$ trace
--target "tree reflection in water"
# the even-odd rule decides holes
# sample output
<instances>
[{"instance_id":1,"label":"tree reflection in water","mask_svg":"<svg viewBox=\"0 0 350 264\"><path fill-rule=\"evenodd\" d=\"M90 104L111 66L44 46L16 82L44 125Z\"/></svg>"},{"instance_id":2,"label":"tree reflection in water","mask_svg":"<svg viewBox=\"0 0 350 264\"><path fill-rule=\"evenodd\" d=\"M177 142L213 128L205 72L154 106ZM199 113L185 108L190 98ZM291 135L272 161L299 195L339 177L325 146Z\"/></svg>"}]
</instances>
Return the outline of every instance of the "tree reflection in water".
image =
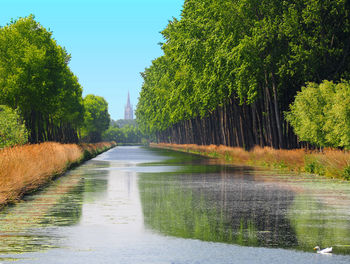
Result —
<instances>
[{"instance_id":1,"label":"tree reflection in water","mask_svg":"<svg viewBox=\"0 0 350 264\"><path fill-rule=\"evenodd\" d=\"M54 231L54 227L72 226L78 223L82 214L82 206L84 202L92 201L107 189L107 178L108 172L103 170L96 171L95 169L109 166L108 162L100 163L102 162L92 161L72 171L66 175L58 179L45 189L33 195L26 196L24 201L12 206L6 208L0 212L0 254L20 253L40 251L60 246L60 237L55 233L50 234L50 230ZM99 177L95 177L97 173Z\"/></svg>"},{"instance_id":2,"label":"tree reflection in water","mask_svg":"<svg viewBox=\"0 0 350 264\"><path fill-rule=\"evenodd\" d=\"M180 171L173 173L143 173L139 179L139 184L145 224L152 229L168 235L181 237L251 246L294 248L309 251L320 241L322 245L328 242L333 246L336 240L342 244L349 243L350 232L347 224L338 228L329 215L316 222L312 223L308 214L310 208L302 208L307 206L314 210L320 209L326 215L328 209L322 204L313 202L309 197L304 197L288 186L280 183L262 180L261 177L256 177L256 172L252 171L247 168L235 168L226 166L206 165L199 166L186 166ZM318 221L325 221L334 224L332 231L326 230L326 226ZM315 237L315 233L319 233L323 238ZM338 252L350 254L344 249Z\"/></svg>"}]
</instances>

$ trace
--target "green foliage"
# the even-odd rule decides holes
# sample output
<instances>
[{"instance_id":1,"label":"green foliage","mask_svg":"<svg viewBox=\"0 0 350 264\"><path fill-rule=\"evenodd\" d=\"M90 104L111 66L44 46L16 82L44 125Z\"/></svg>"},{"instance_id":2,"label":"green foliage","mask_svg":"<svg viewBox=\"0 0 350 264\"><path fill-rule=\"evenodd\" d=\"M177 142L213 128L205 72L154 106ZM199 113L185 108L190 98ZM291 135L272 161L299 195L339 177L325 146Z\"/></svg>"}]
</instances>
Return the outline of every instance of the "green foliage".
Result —
<instances>
[{"instance_id":1,"label":"green foliage","mask_svg":"<svg viewBox=\"0 0 350 264\"><path fill-rule=\"evenodd\" d=\"M311 173L321 175L325 175L325 169L324 165L317 160L315 159L307 159L305 162L305 171Z\"/></svg>"},{"instance_id":2,"label":"green foliage","mask_svg":"<svg viewBox=\"0 0 350 264\"><path fill-rule=\"evenodd\" d=\"M328 81L324 81L319 85L314 83L310 83L299 92L295 98L294 102L290 107L290 111L286 113L286 118L293 127L295 132L302 141L307 141L319 146L342 147L348 149L350 148L350 83L346 81L337 84Z\"/></svg>"},{"instance_id":3,"label":"green foliage","mask_svg":"<svg viewBox=\"0 0 350 264\"><path fill-rule=\"evenodd\" d=\"M328 1L284 1L274 0L270 1L244 0L185 0L180 20L174 18L162 32L165 39L162 48L164 55L154 60L151 65L141 74L144 80L136 112L138 125L143 133L157 134L182 121L199 117L203 118L211 114L215 109L231 100L238 100L243 106L261 102L261 105L272 105L270 101L274 100L275 110L267 109L266 118L271 118L286 110L296 93L307 82L319 82L324 79L335 80L350 77L349 64L347 59L348 35L350 31L350 23L348 17L349 4L346 0ZM308 136L303 132L308 141L324 144L329 140L323 132L314 128L316 121L323 122L323 116L316 115L317 109L312 109L310 115L318 120L309 120L309 127L313 127L313 134ZM315 102L309 102L317 105L317 100L323 100L323 95L316 92ZM347 144L345 138L339 135L333 135L329 137L340 137L342 144Z\"/></svg>"},{"instance_id":4,"label":"green foliage","mask_svg":"<svg viewBox=\"0 0 350 264\"><path fill-rule=\"evenodd\" d=\"M18 110L30 133L30 142L38 142L48 140L53 140L67 142L77 141L76 132L83 118L82 87L79 85L77 77L71 72L68 66L70 56L65 49L58 45L52 37L52 32L48 31L35 20L33 15L13 21L5 27L0 28L0 103Z\"/></svg>"},{"instance_id":5,"label":"green foliage","mask_svg":"<svg viewBox=\"0 0 350 264\"><path fill-rule=\"evenodd\" d=\"M120 141L121 143L124 138L124 137L123 133L119 127L115 126L110 126L107 130L103 132L102 137L103 141L114 141L119 143Z\"/></svg>"},{"instance_id":6,"label":"green foliage","mask_svg":"<svg viewBox=\"0 0 350 264\"><path fill-rule=\"evenodd\" d=\"M298 92L294 102L290 107L290 112L286 113L286 118L293 127L295 132L299 137L303 141L307 141L320 146L325 146L326 142L325 135L325 131L321 128L323 128L325 122L324 109L326 105L327 95L322 93L317 84L313 83L309 83L307 86L302 88L301 92Z\"/></svg>"},{"instance_id":7,"label":"green foliage","mask_svg":"<svg viewBox=\"0 0 350 264\"><path fill-rule=\"evenodd\" d=\"M15 145L21 145L27 143L28 139L28 133L17 112L13 110L6 106L0 105L0 148L7 147Z\"/></svg>"},{"instance_id":8,"label":"green foliage","mask_svg":"<svg viewBox=\"0 0 350 264\"><path fill-rule=\"evenodd\" d=\"M137 126L134 126L127 124L120 128L116 126L111 126L103 133L102 137L104 141L115 141L119 143L141 143L141 134Z\"/></svg>"},{"instance_id":9,"label":"green foliage","mask_svg":"<svg viewBox=\"0 0 350 264\"><path fill-rule=\"evenodd\" d=\"M85 110L84 117L84 123L83 127L81 131L81 135L84 140L88 142L98 142L102 140L102 133L108 129L110 121L110 116L108 112L108 104L106 100L102 97L89 94L84 99L84 106Z\"/></svg>"},{"instance_id":10,"label":"green foliage","mask_svg":"<svg viewBox=\"0 0 350 264\"><path fill-rule=\"evenodd\" d=\"M121 119L114 121L115 120L111 120L111 124L110 125L112 126L116 126L120 128L122 128L126 125L137 126L136 120L135 119L129 120L131 119Z\"/></svg>"},{"instance_id":11,"label":"green foliage","mask_svg":"<svg viewBox=\"0 0 350 264\"><path fill-rule=\"evenodd\" d=\"M350 166L349 165L345 167L343 171L342 177L347 180L350 180Z\"/></svg>"}]
</instances>

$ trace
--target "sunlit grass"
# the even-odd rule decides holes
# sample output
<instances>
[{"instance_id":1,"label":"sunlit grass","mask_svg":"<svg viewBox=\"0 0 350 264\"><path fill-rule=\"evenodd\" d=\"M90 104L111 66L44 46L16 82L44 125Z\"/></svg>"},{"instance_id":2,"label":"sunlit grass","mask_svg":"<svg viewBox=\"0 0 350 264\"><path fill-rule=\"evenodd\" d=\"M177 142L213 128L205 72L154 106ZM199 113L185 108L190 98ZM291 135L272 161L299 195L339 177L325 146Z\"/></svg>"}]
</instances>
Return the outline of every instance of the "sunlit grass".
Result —
<instances>
[{"instance_id":1,"label":"sunlit grass","mask_svg":"<svg viewBox=\"0 0 350 264\"><path fill-rule=\"evenodd\" d=\"M0 206L4 204L13 202L21 198L24 194L34 190L45 184L58 175L63 173L72 165L77 164L85 159L90 158L102 151L114 145L115 143L108 143L86 144L79 145L73 144L63 144L50 142L40 144L19 146L0 150Z\"/></svg>"},{"instance_id":2,"label":"sunlit grass","mask_svg":"<svg viewBox=\"0 0 350 264\"><path fill-rule=\"evenodd\" d=\"M230 163L237 165L241 165L262 166L276 169L280 169L298 172L308 172L335 178L340 178L350 180L350 153L334 149L327 149L322 152L316 151L308 151L304 149L284 150L267 147L262 148L258 146L249 151L244 150L243 148L211 145L205 146L190 144L185 144L181 145L177 144L169 144L161 143L159 144L152 144L150 146L170 149L208 156L209 157L218 158Z\"/></svg>"}]
</instances>

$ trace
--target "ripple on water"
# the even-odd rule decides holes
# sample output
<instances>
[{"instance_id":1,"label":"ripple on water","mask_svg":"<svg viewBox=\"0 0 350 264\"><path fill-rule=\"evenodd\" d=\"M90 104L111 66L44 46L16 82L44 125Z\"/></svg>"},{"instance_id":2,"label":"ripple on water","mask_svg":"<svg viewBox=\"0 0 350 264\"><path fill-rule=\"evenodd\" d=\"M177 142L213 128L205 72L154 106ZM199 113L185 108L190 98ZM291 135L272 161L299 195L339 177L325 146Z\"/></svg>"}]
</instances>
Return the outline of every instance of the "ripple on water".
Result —
<instances>
[{"instance_id":1,"label":"ripple on water","mask_svg":"<svg viewBox=\"0 0 350 264\"><path fill-rule=\"evenodd\" d=\"M28 196L23 201L0 212L0 263L9 263L14 260L18 263L270 263L350 263L350 199L350 187L348 183L307 175L276 174L276 172L256 171L246 167L233 167L216 164L208 159L193 155L136 147L118 147L107 152L71 171L57 180L50 186L34 195ZM331 256L321 256L311 251L316 244L322 247L334 245L335 254Z\"/></svg>"}]
</instances>

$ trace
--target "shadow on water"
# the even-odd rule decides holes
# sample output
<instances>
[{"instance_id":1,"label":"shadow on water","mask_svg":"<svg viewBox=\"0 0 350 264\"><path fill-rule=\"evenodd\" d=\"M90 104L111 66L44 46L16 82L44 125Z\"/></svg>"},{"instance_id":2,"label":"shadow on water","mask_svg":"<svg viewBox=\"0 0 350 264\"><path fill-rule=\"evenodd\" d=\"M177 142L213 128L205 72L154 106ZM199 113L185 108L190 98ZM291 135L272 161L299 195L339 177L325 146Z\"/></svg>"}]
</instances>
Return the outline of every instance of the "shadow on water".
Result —
<instances>
[{"instance_id":1,"label":"shadow on water","mask_svg":"<svg viewBox=\"0 0 350 264\"><path fill-rule=\"evenodd\" d=\"M0 254L35 252L60 247L61 243L61 237L57 235L56 228L75 225L79 223L82 213L82 205L97 198L104 193L107 188L107 171L102 170L98 171L99 177L94 177L98 168L106 168L109 162L94 161L90 161L83 166L71 171L58 179L48 187L32 195L25 196L24 201L12 206L9 206L0 212ZM0 258L0 260L6 260L6 258Z\"/></svg>"},{"instance_id":2,"label":"shadow on water","mask_svg":"<svg viewBox=\"0 0 350 264\"><path fill-rule=\"evenodd\" d=\"M217 164L216 160L205 157L198 155L187 153L181 152L177 152L170 150L144 147L143 149L147 150L149 152L153 155L157 156L160 158L156 160L158 161L142 163L138 164L138 166L157 166L168 165L166 166L173 165L182 165L180 166L189 165L191 166L196 165L207 165L212 162Z\"/></svg>"},{"instance_id":3,"label":"shadow on water","mask_svg":"<svg viewBox=\"0 0 350 264\"><path fill-rule=\"evenodd\" d=\"M167 153L171 158L158 164L168 165L183 164L176 172L160 173L144 173L140 175L138 181L144 217L145 225L154 230L172 236L235 244L247 246L256 246L286 248L292 248L307 251L312 251L315 245L325 246L334 245L336 253L350 254L350 236L349 215L345 219L341 211L339 216L334 208L321 202L315 201L313 197L297 190L294 186L281 181L275 182L246 167L236 167L208 164L208 160L193 156L193 160L187 163L189 155ZM299 177L294 175L288 177Z\"/></svg>"},{"instance_id":4,"label":"shadow on water","mask_svg":"<svg viewBox=\"0 0 350 264\"><path fill-rule=\"evenodd\" d=\"M253 190L250 180L243 176L242 171L227 167L213 166L207 166L207 173L203 173L206 169L194 167L195 173L167 174L143 174L139 180L139 185L145 220L147 225L166 234L182 237L193 238L209 241L223 242L253 246L276 246L290 247L297 244L295 234L290 226L286 217L283 213L290 207L294 196L291 191L280 189L266 189L263 185Z\"/></svg>"}]
</instances>

